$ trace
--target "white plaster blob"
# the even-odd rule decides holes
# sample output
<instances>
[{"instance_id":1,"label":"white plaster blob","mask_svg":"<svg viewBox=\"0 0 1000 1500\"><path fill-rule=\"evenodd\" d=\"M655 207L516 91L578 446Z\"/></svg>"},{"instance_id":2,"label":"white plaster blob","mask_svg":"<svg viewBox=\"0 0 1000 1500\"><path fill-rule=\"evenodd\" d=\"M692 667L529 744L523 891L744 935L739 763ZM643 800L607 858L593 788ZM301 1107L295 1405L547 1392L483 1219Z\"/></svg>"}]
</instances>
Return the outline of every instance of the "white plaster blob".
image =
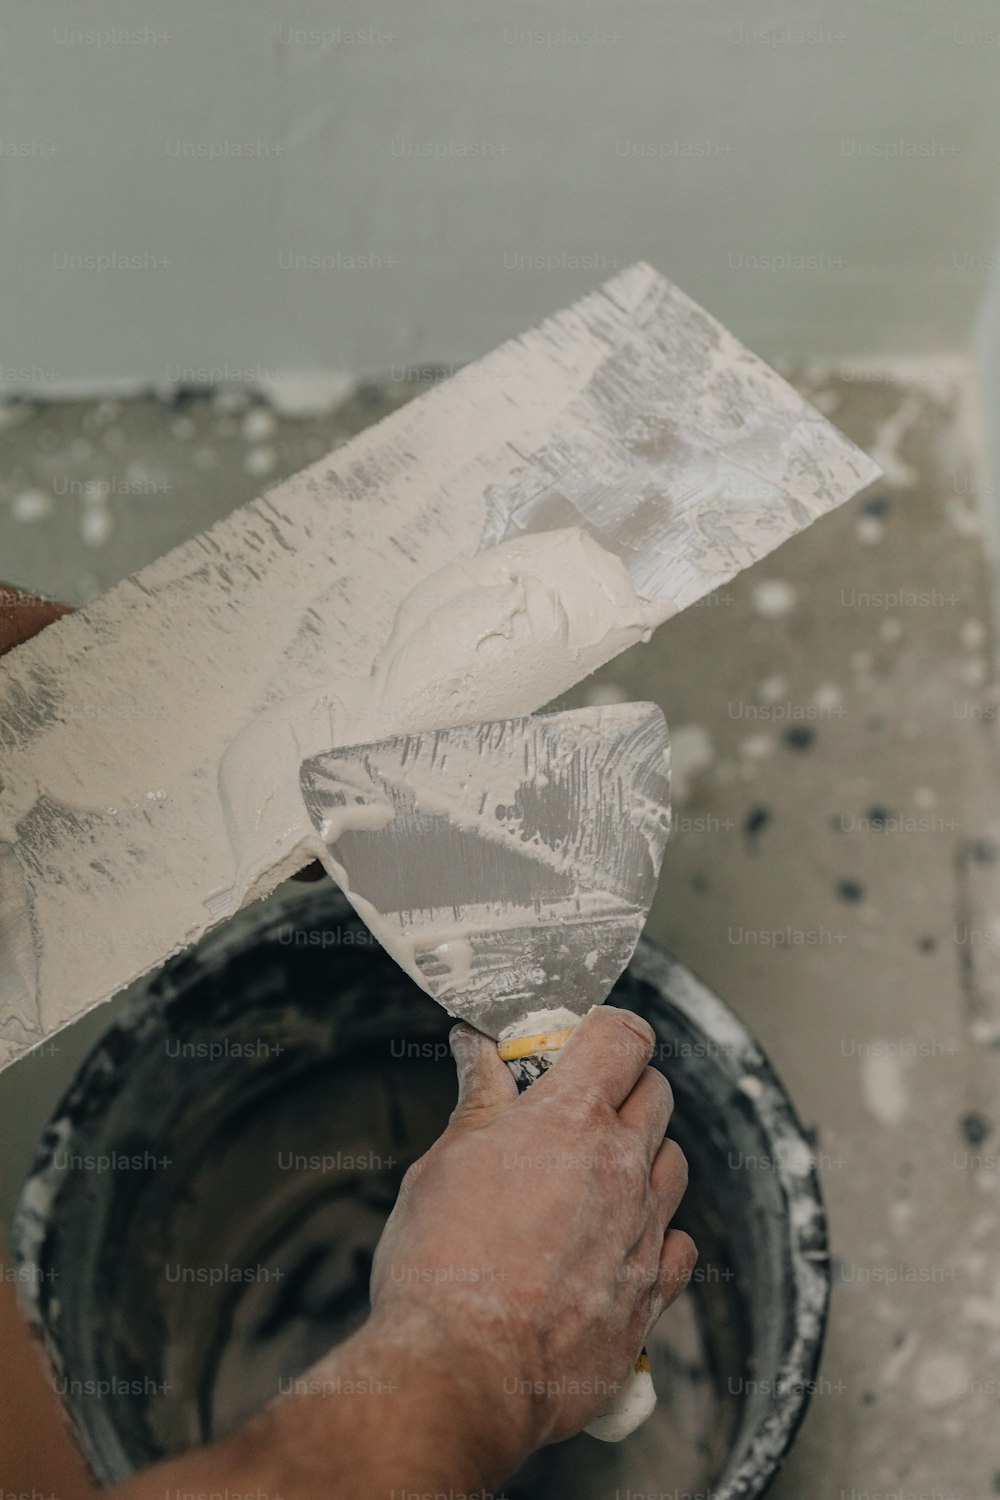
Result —
<instances>
[{"instance_id":1,"label":"white plaster blob","mask_svg":"<svg viewBox=\"0 0 1000 1500\"><path fill-rule=\"evenodd\" d=\"M595 707L608 706L627 702L629 696L625 689L613 682L605 681L595 683L587 689L584 696L587 704Z\"/></svg>"},{"instance_id":2,"label":"white plaster blob","mask_svg":"<svg viewBox=\"0 0 1000 1500\"><path fill-rule=\"evenodd\" d=\"M707 731L701 725L689 724L671 732L671 764L672 794L675 801L681 803L688 801L691 794L691 782L696 775L712 766L715 760L715 751Z\"/></svg>"},{"instance_id":3,"label":"white plaster blob","mask_svg":"<svg viewBox=\"0 0 1000 1500\"><path fill-rule=\"evenodd\" d=\"M838 709L842 702L842 693L840 687L834 683L825 683L818 686L813 696L815 705L823 712L832 713Z\"/></svg>"},{"instance_id":4,"label":"white plaster blob","mask_svg":"<svg viewBox=\"0 0 1000 1500\"><path fill-rule=\"evenodd\" d=\"M114 526L114 516L107 504L102 503L85 503L80 519L80 535L85 545L96 548L104 545L110 536ZM85 502L90 498L85 496Z\"/></svg>"},{"instance_id":5,"label":"white plaster blob","mask_svg":"<svg viewBox=\"0 0 1000 1500\"><path fill-rule=\"evenodd\" d=\"M254 443L265 442L273 436L277 429L277 423L274 415L267 407L256 407L247 413L243 419L241 426L242 437L249 442Z\"/></svg>"},{"instance_id":6,"label":"white plaster blob","mask_svg":"<svg viewBox=\"0 0 1000 1500\"><path fill-rule=\"evenodd\" d=\"M914 1387L917 1398L923 1405L933 1407L944 1405L960 1399L969 1393L970 1378L968 1367L963 1357L954 1353L944 1352L928 1356L919 1362L914 1371Z\"/></svg>"},{"instance_id":7,"label":"white plaster blob","mask_svg":"<svg viewBox=\"0 0 1000 1500\"><path fill-rule=\"evenodd\" d=\"M898 1126L909 1109L909 1093L905 1079L905 1062L892 1042L875 1043L869 1045L861 1060L861 1073L863 1093L867 1107L880 1122L888 1126Z\"/></svg>"},{"instance_id":8,"label":"white plaster blob","mask_svg":"<svg viewBox=\"0 0 1000 1500\"><path fill-rule=\"evenodd\" d=\"M243 466L248 473L257 477L264 477L272 472L277 462L277 456L272 446L256 446L249 449L244 457Z\"/></svg>"},{"instance_id":9,"label":"white plaster blob","mask_svg":"<svg viewBox=\"0 0 1000 1500\"><path fill-rule=\"evenodd\" d=\"M763 733L746 737L739 745L740 753L754 760L761 760L766 759L773 755L776 748L776 743L773 736Z\"/></svg>"},{"instance_id":10,"label":"white plaster blob","mask_svg":"<svg viewBox=\"0 0 1000 1500\"><path fill-rule=\"evenodd\" d=\"M759 615L766 619L777 619L789 613L793 608L797 599L797 593L793 585L785 580L777 579L765 579L754 585L752 593L753 607Z\"/></svg>"},{"instance_id":11,"label":"white plaster blob","mask_svg":"<svg viewBox=\"0 0 1000 1500\"><path fill-rule=\"evenodd\" d=\"M309 856L323 857L326 849L311 826L299 791L299 767L304 758L344 744L361 744L397 735L527 714L549 702L610 657L644 638L673 611L670 601L647 602L638 595L623 563L578 527L527 535L444 566L415 586L399 605L393 628L368 677L332 679L328 687L289 699L256 719L231 743L220 764L219 785L239 874L231 892L219 893L222 912L301 866Z\"/></svg>"},{"instance_id":12,"label":"white plaster blob","mask_svg":"<svg viewBox=\"0 0 1000 1500\"><path fill-rule=\"evenodd\" d=\"M50 492L38 489L30 489L21 492L12 499L10 510L12 517L17 521L30 523L42 520L49 516L54 506L54 497Z\"/></svg>"},{"instance_id":13,"label":"white plaster blob","mask_svg":"<svg viewBox=\"0 0 1000 1500\"><path fill-rule=\"evenodd\" d=\"M919 419L924 408L922 397L917 393L906 397L894 410L892 414L878 425L868 449L870 455L883 471L887 483L893 487L910 488L915 484L918 476L913 467L902 458L901 447L910 430Z\"/></svg>"},{"instance_id":14,"label":"white plaster blob","mask_svg":"<svg viewBox=\"0 0 1000 1500\"><path fill-rule=\"evenodd\" d=\"M881 520L873 516L862 516L857 522L855 530L858 541L864 545L875 545L881 541L884 535L884 526Z\"/></svg>"},{"instance_id":15,"label":"white plaster blob","mask_svg":"<svg viewBox=\"0 0 1000 1500\"><path fill-rule=\"evenodd\" d=\"M507 1027L501 1032L499 1040L506 1040L513 1037L530 1036L565 1029L574 1028L583 1017L563 1007L556 1007L534 1011L527 1014L516 1023Z\"/></svg>"},{"instance_id":16,"label":"white plaster blob","mask_svg":"<svg viewBox=\"0 0 1000 1500\"><path fill-rule=\"evenodd\" d=\"M790 686L787 679L780 675L775 675L762 681L758 689L758 694L761 700L767 703L778 703L787 699L790 691Z\"/></svg>"}]
</instances>

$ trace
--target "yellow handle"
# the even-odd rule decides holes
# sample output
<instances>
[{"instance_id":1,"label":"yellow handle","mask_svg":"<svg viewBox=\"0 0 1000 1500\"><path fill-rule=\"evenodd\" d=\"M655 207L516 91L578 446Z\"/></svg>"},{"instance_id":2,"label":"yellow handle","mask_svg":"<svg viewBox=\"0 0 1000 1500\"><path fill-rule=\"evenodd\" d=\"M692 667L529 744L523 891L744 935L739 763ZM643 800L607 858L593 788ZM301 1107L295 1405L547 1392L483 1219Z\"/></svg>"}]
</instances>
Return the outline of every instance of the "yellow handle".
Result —
<instances>
[{"instance_id":1,"label":"yellow handle","mask_svg":"<svg viewBox=\"0 0 1000 1500\"><path fill-rule=\"evenodd\" d=\"M562 1029L514 1038L498 1042L498 1052L502 1061L509 1062L538 1053L557 1051L571 1034L572 1028Z\"/></svg>"}]
</instances>

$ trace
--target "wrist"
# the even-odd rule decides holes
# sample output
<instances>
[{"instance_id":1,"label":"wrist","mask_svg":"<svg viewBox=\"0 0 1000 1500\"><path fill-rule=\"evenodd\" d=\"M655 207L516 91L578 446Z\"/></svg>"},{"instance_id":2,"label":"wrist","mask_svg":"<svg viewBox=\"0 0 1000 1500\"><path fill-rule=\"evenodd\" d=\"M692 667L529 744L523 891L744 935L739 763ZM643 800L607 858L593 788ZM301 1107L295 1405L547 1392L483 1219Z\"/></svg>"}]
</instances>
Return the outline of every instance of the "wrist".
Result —
<instances>
[{"instance_id":1,"label":"wrist","mask_svg":"<svg viewBox=\"0 0 1000 1500\"><path fill-rule=\"evenodd\" d=\"M503 1337L492 1342L480 1319L443 1318L440 1307L423 1305L415 1299L394 1307L376 1308L365 1326L342 1351L353 1367L391 1372L402 1404L415 1408L432 1450L460 1454L464 1475L472 1475L476 1483L499 1485L517 1469L529 1454L545 1441L544 1415L535 1397L523 1394L523 1383L510 1378L516 1362L508 1356Z\"/></svg>"}]
</instances>

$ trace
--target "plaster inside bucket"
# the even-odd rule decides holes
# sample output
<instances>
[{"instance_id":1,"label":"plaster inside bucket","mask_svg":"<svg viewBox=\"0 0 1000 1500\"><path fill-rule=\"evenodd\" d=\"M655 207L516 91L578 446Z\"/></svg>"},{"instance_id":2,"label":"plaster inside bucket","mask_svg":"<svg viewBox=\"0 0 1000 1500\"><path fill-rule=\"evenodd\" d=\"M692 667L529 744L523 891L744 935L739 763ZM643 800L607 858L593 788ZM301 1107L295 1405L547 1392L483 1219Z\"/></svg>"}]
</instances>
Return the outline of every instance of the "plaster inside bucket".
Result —
<instances>
[{"instance_id":1,"label":"plaster inside bucket","mask_svg":"<svg viewBox=\"0 0 1000 1500\"><path fill-rule=\"evenodd\" d=\"M24 1278L81 1440L101 1481L112 1482L159 1457L228 1430L295 1381L319 1355L364 1320L372 1252L406 1167L439 1135L455 1099L455 1078L446 1040L450 1019L389 960L328 882L279 893L169 965L95 1049L44 1136L35 1170L25 1189L14 1237L21 1262L54 1272ZM623 1445L604 1445L584 1436L538 1454L504 1490L514 1500L568 1493L584 1500L618 1491L712 1494L714 1500L759 1495L781 1460L804 1410L820 1347L827 1289L824 1224L808 1151L780 1086L742 1026L680 966L643 943L613 998L648 1016L659 1036L657 1062L671 1078L677 1103L672 1130L688 1155L692 1180L678 1221L694 1235L702 1255L694 1280L648 1341L660 1403L652 1419ZM84 1163L114 1155L118 1169L98 1173Z\"/></svg>"}]
</instances>

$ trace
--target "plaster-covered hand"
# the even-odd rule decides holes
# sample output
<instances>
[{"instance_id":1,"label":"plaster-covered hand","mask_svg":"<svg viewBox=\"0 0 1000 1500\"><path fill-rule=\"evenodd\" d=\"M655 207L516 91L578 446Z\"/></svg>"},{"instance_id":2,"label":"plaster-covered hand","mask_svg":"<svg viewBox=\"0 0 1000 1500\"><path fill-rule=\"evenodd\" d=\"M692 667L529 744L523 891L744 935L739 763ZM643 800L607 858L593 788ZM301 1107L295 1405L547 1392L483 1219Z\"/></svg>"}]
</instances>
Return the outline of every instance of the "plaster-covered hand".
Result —
<instances>
[{"instance_id":1,"label":"plaster-covered hand","mask_svg":"<svg viewBox=\"0 0 1000 1500\"><path fill-rule=\"evenodd\" d=\"M549 1071L521 1097L492 1040L461 1024L451 1034L460 1080L460 1098L446 1132L409 1171L376 1253L372 1277L372 1332L391 1323L455 1362L480 1389L486 1407L520 1429L526 1451L573 1434L609 1405L618 1384L624 1381L649 1329L690 1277L697 1251L687 1234L667 1228L687 1184L687 1164L677 1144L663 1139L672 1109L671 1089L663 1076L647 1066L655 1039L647 1023L630 1012L597 1006L582 1020Z\"/></svg>"}]
</instances>

